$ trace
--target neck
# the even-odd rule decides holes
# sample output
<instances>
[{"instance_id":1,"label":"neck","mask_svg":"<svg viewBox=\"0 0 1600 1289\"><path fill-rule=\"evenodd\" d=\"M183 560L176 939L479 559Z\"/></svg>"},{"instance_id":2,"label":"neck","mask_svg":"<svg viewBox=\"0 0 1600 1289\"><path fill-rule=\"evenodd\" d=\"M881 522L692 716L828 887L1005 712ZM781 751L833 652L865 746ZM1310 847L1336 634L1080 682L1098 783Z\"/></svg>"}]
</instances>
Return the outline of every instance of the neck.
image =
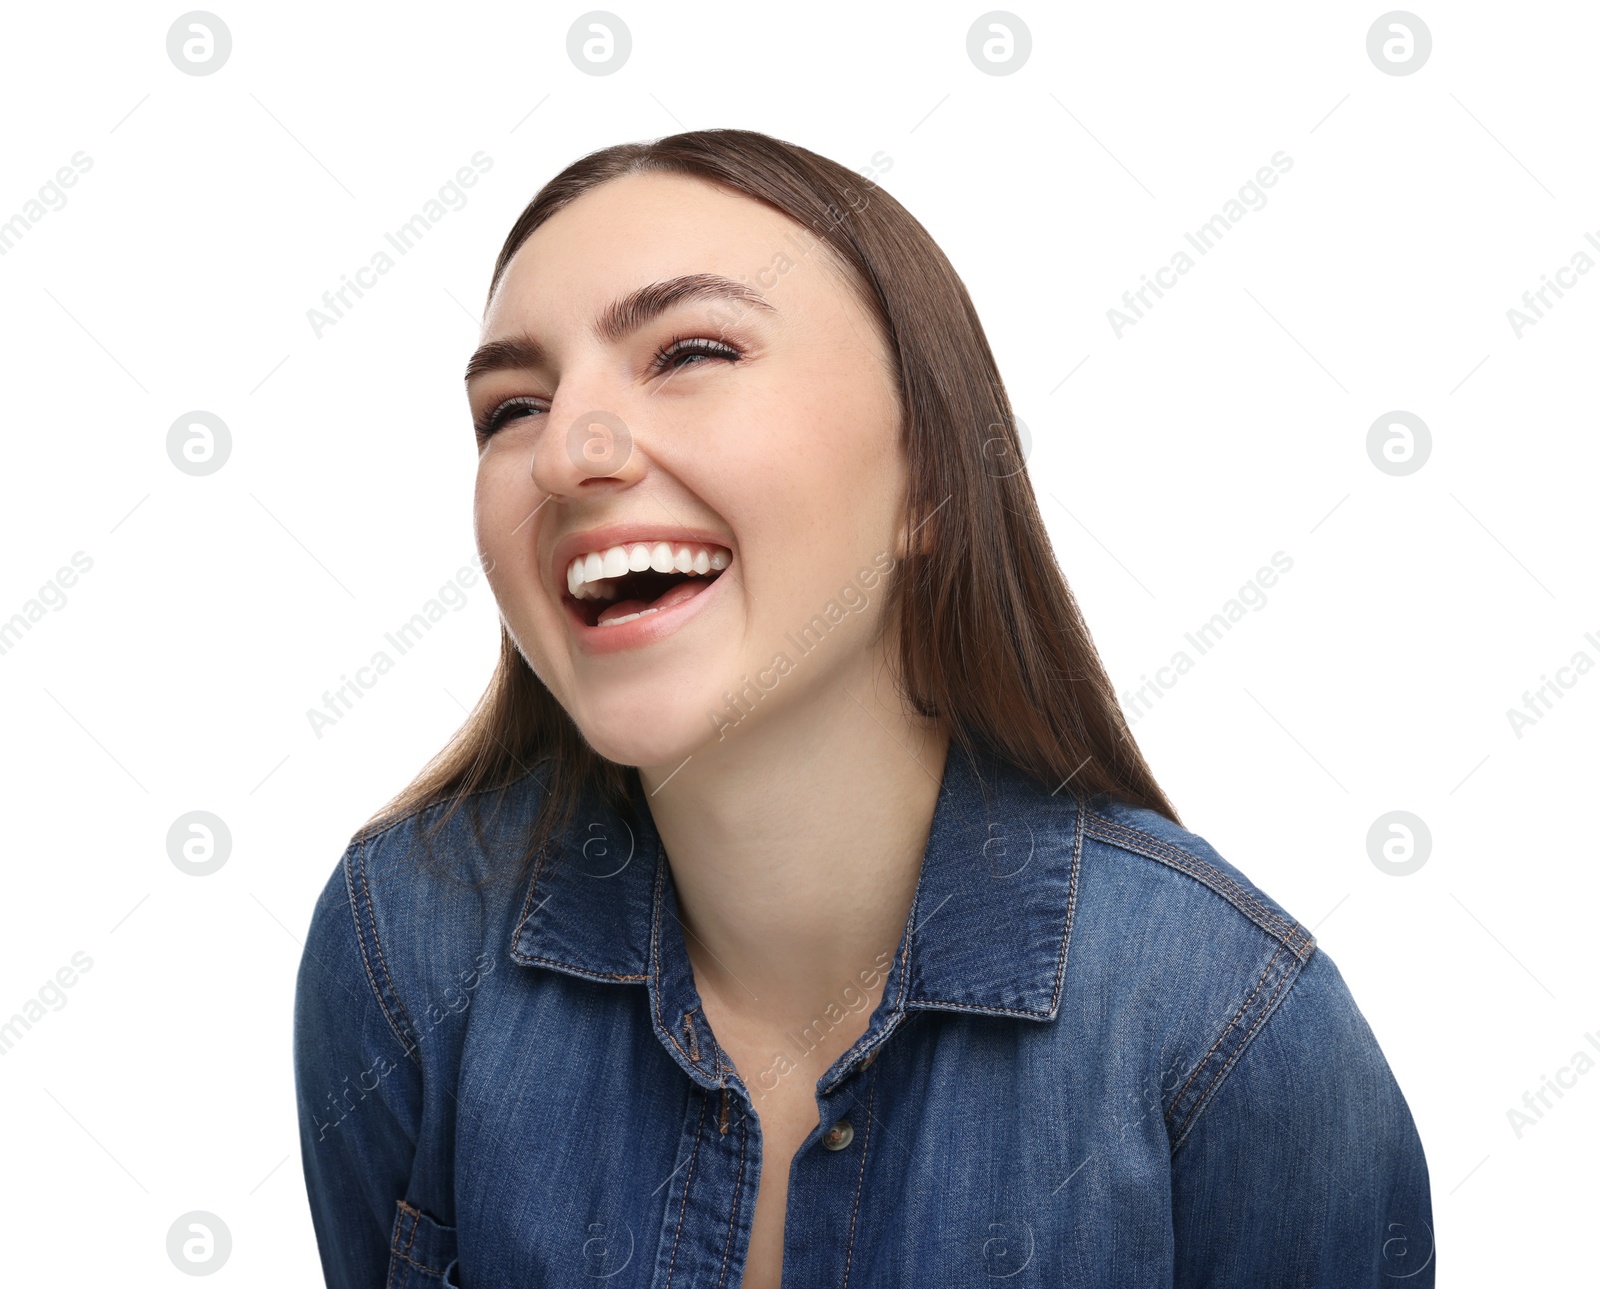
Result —
<instances>
[{"instance_id":1,"label":"neck","mask_svg":"<svg viewBox=\"0 0 1600 1289\"><path fill-rule=\"evenodd\" d=\"M789 709L769 710L677 767L640 767L640 777L672 871L688 951L701 994L724 1009L778 1024L809 1016L858 980L858 973L893 957L910 911L948 751L948 731L903 710L880 663L871 674L848 680L835 692Z\"/></svg>"}]
</instances>

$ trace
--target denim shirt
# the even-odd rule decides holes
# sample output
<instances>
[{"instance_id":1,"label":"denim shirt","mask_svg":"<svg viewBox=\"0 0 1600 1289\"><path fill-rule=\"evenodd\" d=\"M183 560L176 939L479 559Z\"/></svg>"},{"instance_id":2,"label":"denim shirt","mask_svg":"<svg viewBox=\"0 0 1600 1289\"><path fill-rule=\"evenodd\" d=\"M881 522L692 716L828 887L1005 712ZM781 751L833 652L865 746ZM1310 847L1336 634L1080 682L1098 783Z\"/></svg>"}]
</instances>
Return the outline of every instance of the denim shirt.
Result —
<instances>
[{"instance_id":1,"label":"denim shirt","mask_svg":"<svg viewBox=\"0 0 1600 1289\"><path fill-rule=\"evenodd\" d=\"M333 1287L511 1286L716 1287L742 1282L758 1183L787 1187L783 1283L799 1288L1071 1285L1091 1289L1433 1286L1435 1271L1429 1184L1422 1147L1405 1099L1338 969L1305 927L1199 838L1149 809L1051 791L985 750L970 762L952 743L909 916L863 1034L815 1083L819 1121L783 1175L762 1177L761 1095L783 1068L737 1073L707 1025L686 951L671 870L634 775L634 823L589 797L528 880L511 879L540 798L539 766L509 786L469 797L423 853L437 805L352 841L314 908L296 990L294 1056L304 1171L326 1282ZM835 1003L791 1039L798 1054L841 1023L860 1028L868 997L845 977Z\"/></svg>"}]
</instances>

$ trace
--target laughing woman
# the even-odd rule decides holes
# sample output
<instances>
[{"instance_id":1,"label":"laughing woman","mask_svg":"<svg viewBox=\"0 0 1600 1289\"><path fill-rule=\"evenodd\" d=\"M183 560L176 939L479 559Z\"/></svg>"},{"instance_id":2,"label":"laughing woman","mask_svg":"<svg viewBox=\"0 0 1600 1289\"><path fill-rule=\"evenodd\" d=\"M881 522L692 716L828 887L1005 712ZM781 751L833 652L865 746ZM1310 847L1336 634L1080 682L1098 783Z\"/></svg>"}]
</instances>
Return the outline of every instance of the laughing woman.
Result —
<instances>
[{"instance_id":1,"label":"laughing woman","mask_svg":"<svg viewBox=\"0 0 1600 1289\"><path fill-rule=\"evenodd\" d=\"M997 366L962 282L923 227L891 197L830 160L758 133L719 129L597 151L550 180L515 223L498 258L466 384L477 439L476 538L503 621L499 669L451 745L351 841L313 913L296 994L295 1059L304 1170L326 1279L332 1286L836 1286L941 1288L999 1279L1092 1287L1432 1285L1434 1270L1427 1164L1407 1103L1337 968L1303 925L1180 822L1132 738L1040 521Z\"/></svg>"}]
</instances>

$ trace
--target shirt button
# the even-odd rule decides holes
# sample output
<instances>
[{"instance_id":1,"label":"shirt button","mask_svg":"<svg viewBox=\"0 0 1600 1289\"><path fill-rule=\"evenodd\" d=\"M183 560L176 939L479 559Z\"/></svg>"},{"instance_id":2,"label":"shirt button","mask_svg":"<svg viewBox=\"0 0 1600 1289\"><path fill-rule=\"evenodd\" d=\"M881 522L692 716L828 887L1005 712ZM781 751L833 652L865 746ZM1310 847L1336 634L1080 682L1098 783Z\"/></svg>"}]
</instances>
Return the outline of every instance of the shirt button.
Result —
<instances>
[{"instance_id":1,"label":"shirt button","mask_svg":"<svg viewBox=\"0 0 1600 1289\"><path fill-rule=\"evenodd\" d=\"M822 1138L823 1145L828 1149L834 1151L842 1150L850 1144L853 1139L853 1127L848 1118L844 1118L835 1123Z\"/></svg>"}]
</instances>

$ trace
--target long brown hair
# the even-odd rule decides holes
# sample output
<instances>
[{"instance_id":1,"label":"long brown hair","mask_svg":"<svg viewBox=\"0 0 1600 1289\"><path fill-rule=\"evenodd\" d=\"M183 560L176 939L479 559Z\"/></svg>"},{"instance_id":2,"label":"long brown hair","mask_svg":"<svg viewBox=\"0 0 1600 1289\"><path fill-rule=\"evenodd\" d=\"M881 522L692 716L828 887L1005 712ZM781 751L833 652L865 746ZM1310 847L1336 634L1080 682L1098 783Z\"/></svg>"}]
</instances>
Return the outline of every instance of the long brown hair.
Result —
<instances>
[{"instance_id":1,"label":"long brown hair","mask_svg":"<svg viewBox=\"0 0 1600 1289\"><path fill-rule=\"evenodd\" d=\"M799 146L753 131L718 128L608 147L578 159L546 184L515 221L495 264L489 299L518 249L545 221L585 192L620 176L657 171L695 177L773 206L815 236L876 319L897 374L908 475L907 509L928 529L894 570L883 595L883 621L898 627L897 678L909 705L922 717L947 723L954 751L972 755L980 741L1054 792L1068 786L1080 798L1105 793L1180 821L1131 736L1113 688L1052 550L1022 459L1015 419L980 321L959 276L924 227L892 197L847 168ZM553 830L566 827L585 787L627 815L633 769L600 757L529 665L502 624L500 659L482 697L447 746L362 829L367 833L437 803L449 802L436 827L467 797L535 772L545 789L523 873Z\"/></svg>"}]
</instances>

